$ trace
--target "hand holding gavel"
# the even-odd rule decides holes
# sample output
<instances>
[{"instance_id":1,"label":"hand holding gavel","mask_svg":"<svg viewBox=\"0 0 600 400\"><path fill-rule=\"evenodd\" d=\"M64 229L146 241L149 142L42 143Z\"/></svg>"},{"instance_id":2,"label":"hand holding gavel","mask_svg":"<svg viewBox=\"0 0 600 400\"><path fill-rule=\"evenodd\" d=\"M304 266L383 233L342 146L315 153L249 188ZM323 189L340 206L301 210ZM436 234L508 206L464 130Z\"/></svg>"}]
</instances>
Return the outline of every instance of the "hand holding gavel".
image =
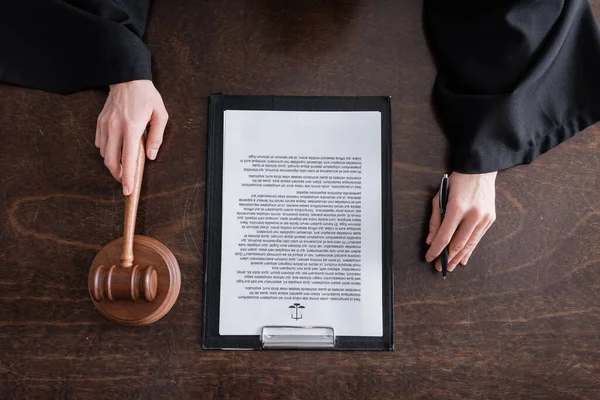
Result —
<instances>
[{"instance_id":1,"label":"hand holding gavel","mask_svg":"<svg viewBox=\"0 0 600 400\"><path fill-rule=\"evenodd\" d=\"M156 270L152 265L142 266L133 264L134 260L133 245L137 211L141 189L141 183L145 162L144 138L141 139L132 192L126 199L124 230L124 238L122 250L120 267L116 266L98 265L93 272L93 280L90 284L92 298L98 302L107 299L111 301L120 300L129 300L136 301L142 299L152 301L156 296L158 281Z\"/></svg>"},{"instance_id":2,"label":"hand holding gavel","mask_svg":"<svg viewBox=\"0 0 600 400\"><path fill-rule=\"evenodd\" d=\"M178 296L180 288L180 272L178 264L172 252L160 242L148 237L134 235L138 207L145 162L144 136L141 141L137 159L135 177L131 194L126 199L124 225L124 236L110 243L99 252L91 266L88 283L90 295L97 308L108 318L118 323L130 325L146 325L154 322L163 317L173 306ZM120 249L120 263L117 259Z\"/></svg>"}]
</instances>

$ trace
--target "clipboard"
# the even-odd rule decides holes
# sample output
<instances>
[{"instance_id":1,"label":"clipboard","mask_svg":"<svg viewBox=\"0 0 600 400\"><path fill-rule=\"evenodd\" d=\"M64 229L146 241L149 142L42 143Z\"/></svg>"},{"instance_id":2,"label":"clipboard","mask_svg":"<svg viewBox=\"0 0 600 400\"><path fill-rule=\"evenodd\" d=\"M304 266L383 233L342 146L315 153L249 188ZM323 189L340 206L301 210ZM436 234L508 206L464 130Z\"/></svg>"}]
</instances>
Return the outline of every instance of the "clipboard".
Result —
<instances>
[{"instance_id":1,"label":"clipboard","mask_svg":"<svg viewBox=\"0 0 600 400\"><path fill-rule=\"evenodd\" d=\"M202 350L356 350L393 351L393 295L391 161L391 98L385 97L367 96L363 97L277 96L247 96L213 94L208 97L208 131L206 173L206 191L204 267ZM342 336L330 324L308 325L297 324L302 320L295 313L302 312L300 303L294 302L290 303L291 320L296 324L265 324L256 334L238 335L220 335L221 268L223 211L224 120L227 110L257 111L323 111L327 112L376 111L381 113L381 259L381 288L382 332L381 336Z\"/></svg>"}]
</instances>

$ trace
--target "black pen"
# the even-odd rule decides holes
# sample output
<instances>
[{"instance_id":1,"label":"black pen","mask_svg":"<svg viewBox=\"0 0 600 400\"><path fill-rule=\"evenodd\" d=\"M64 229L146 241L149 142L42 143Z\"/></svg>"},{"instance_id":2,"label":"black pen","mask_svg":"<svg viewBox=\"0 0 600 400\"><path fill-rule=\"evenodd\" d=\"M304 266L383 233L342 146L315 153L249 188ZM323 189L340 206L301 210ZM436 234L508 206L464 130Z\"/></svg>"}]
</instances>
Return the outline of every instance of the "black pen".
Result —
<instances>
[{"instance_id":1,"label":"black pen","mask_svg":"<svg viewBox=\"0 0 600 400\"><path fill-rule=\"evenodd\" d=\"M448 201L449 189L449 179L447 174L444 174L441 182L439 196L441 216L442 223L444 218ZM445 280L447 273L447 267L449 254L448 251L448 246L445 246L442 252L441 256L441 260L442 274Z\"/></svg>"}]
</instances>

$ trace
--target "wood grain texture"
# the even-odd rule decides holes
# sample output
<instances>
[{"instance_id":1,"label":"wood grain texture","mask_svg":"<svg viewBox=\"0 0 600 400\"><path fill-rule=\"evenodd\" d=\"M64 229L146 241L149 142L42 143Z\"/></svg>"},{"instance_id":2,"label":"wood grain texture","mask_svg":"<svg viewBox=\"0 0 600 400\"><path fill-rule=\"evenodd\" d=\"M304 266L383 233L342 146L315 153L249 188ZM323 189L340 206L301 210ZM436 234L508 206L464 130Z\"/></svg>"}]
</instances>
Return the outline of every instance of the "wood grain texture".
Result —
<instances>
[{"instance_id":1,"label":"wood grain texture","mask_svg":"<svg viewBox=\"0 0 600 400\"><path fill-rule=\"evenodd\" d=\"M105 168L94 144L95 121L103 105L105 93L88 92L64 96L0 85L0 399L448 399L453 398L596 399L600 388L600 277L600 127L595 125L527 166L515 167L498 175L497 220L468 263L443 282L423 260L430 202L446 164L447 144L431 110L430 95L435 73L422 31L420 0L317 1L235 0L208 1L174 0L154 3L146 38L153 53L155 77L170 116L165 139L156 161L147 163L138 216L138 233L160 240L172 250L181 267L182 285L179 300L167 316L152 326L136 328L118 326L102 318L90 301L87 288L88 267L103 245L122 235L123 204L120 187ZM393 161L395 294L395 353L272 352L200 352L203 265L202 261L207 94L213 92L235 94L346 95L391 95L393 107Z\"/></svg>"}]
</instances>

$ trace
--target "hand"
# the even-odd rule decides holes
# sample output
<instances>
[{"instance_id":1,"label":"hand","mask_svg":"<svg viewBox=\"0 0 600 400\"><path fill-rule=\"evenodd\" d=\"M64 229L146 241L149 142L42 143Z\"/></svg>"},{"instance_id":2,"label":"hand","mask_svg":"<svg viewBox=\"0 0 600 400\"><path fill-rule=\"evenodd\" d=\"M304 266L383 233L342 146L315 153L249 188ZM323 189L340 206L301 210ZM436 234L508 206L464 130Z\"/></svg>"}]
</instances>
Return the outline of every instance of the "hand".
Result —
<instances>
[{"instance_id":1,"label":"hand","mask_svg":"<svg viewBox=\"0 0 600 400\"><path fill-rule=\"evenodd\" d=\"M433 211L430 222L429 232L426 242L430 247L426 255L426 260L430 262L437 258L436 269L441 272L441 260L438 258L445 246L449 245L448 271L453 271L458 264L466 265L474 249L495 220L495 181L497 172L482 174L463 174L455 172L450 175L450 192L445 216L442 223L439 205L439 193L433 198Z\"/></svg>"},{"instance_id":2,"label":"hand","mask_svg":"<svg viewBox=\"0 0 600 400\"><path fill-rule=\"evenodd\" d=\"M95 144L104 160L106 166L116 180L122 183L124 195L128 195L132 192L135 175L135 169L141 138L148 124L151 124L146 142L146 154L149 159L154 160L162 143L164 130L168 119L167 113L160 95L150 80L137 80L110 86L110 91L103 109L98 118L96 132Z\"/></svg>"}]
</instances>

